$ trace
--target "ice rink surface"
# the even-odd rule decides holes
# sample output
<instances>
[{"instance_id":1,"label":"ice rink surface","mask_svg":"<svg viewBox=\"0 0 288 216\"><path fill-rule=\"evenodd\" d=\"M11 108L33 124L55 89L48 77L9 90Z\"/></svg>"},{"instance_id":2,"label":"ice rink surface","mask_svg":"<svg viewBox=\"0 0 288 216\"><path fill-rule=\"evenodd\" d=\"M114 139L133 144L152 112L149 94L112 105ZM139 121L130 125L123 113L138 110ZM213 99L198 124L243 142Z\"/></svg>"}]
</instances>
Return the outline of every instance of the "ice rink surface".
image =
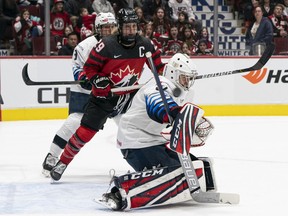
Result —
<instances>
[{"instance_id":1,"label":"ice rink surface","mask_svg":"<svg viewBox=\"0 0 288 216\"><path fill-rule=\"evenodd\" d=\"M66 170L61 180L57 183L51 184L50 179L42 177L41 166L55 133L65 120L30 121L0 122L0 215L20 216L29 215L51 215L55 216L78 215L84 216L91 215L121 215L125 214L157 216L166 215L212 216L277 215L287 215L288 173L288 117L209 117L215 127L215 131L207 141L206 146L191 149L196 156L207 156L214 159L214 168L219 192L240 193L240 205L200 204L190 202L160 207L122 212L112 212L95 203L93 199L106 192L110 180L109 169L115 169L118 175L124 174L130 168L115 145L117 128L113 121L109 120L105 126L104 130L97 134L80 152Z\"/></svg>"}]
</instances>

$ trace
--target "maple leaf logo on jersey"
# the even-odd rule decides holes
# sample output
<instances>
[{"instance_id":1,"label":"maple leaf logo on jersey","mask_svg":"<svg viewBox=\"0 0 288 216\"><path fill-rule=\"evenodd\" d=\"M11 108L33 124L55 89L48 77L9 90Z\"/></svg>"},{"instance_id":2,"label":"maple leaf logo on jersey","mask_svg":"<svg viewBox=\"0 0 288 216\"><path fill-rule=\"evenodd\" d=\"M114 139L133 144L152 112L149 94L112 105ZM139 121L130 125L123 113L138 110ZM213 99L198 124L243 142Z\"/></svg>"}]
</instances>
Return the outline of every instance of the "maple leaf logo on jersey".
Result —
<instances>
[{"instance_id":1,"label":"maple leaf logo on jersey","mask_svg":"<svg viewBox=\"0 0 288 216\"><path fill-rule=\"evenodd\" d=\"M127 66L123 71L120 67L119 72L120 73L111 73L110 79L113 83L114 85L118 87L131 86L135 84L138 80L139 78L139 74L134 72L136 70L134 69L130 69L130 67L128 64Z\"/></svg>"}]
</instances>

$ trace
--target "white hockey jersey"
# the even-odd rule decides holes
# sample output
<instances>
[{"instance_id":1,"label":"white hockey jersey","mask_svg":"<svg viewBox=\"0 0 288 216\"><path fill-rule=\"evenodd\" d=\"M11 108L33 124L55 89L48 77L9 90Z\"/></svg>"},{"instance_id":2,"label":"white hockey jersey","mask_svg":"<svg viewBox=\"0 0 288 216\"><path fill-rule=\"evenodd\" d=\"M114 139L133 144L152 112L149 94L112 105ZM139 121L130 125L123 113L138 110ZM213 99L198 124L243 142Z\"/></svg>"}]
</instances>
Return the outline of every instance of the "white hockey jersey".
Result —
<instances>
[{"instance_id":1,"label":"white hockey jersey","mask_svg":"<svg viewBox=\"0 0 288 216\"><path fill-rule=\"evenodd\" d=\"M117 143L117 147L121 149L126 149L133 148L131 149L148 147L163 144L167 142L160 134L162 130L168 125L164 124L161 124L153 120L147 115L145 97L155 92L158 92L156 83L154 79L152 79L140 89L134 97L132 101L131 106L126 113L121 116L118 126ZM177 87L169 80L164 77L160 76L161 83L164 89L174 100L178 105L183 105L187 96L187 91L182 90L180 95L177 97L173 96L172 89Z\"/></svg>"},{"instance_id":2,"label":"white hockey jersey","mask_svg":"<svg viewBox=\"0 0 288 216\"><path fill-rule=\"evenodd\" d=\"M98 42L98 41L95 36L90 36L78 44L75 48L73 52L72 59L72 65L73 75L74 77L78 77L78 74L82 72L83 68L84 65L92 49ZM78 92L88 94L90 94L91 91L84 89L79 85L72 85L70 90L74 92Z\"/></svg>"}]
</instances>

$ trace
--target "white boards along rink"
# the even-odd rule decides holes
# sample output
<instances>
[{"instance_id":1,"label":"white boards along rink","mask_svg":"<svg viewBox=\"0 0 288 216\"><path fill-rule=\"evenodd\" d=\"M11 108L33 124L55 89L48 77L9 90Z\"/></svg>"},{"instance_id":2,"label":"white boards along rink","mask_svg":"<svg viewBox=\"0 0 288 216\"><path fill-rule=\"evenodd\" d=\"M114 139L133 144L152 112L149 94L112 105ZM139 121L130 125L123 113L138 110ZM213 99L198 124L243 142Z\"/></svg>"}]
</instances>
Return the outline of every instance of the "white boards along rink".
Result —
<instances>
[{"instance_id":1,"label":"white boards along rink","mask_svg":"<svg viewBox=\"0 0 288 216\"><path fill-rule=\"evenodd\" d=\"M196 80L193 87L193 91L189 94L189 98L192 102L201 106L205 109L206 115L220 116L259 115L288 115L288 96L287 92L288 88L287 84L288 80L287 74L288 70L288 64L287 57L277 57L271 58L268 62L261 70L219 77ZM32 80L39 81L66 81L73 80L71 65L71 59L66 57L35 57L9 58L1 58L0 70L1 84L1 94L5 103L1 106L1 117L2 121L16 120L51 119L62 119L67 117L67 113L69 97L70 85L26 86L22 78L22 69L27 62L29 64L28 71ZM198 69L198 74L207 74L247 68L253 65L258 61L258 57L249 57L192 57ZM153 75L146 66L143 72L142 83ZM163 56L163 62L167 62L169 58ZM10 83L13 79L13 85ZM17 85L17 91L14 89Z\"/></svg>"}]
</instances>

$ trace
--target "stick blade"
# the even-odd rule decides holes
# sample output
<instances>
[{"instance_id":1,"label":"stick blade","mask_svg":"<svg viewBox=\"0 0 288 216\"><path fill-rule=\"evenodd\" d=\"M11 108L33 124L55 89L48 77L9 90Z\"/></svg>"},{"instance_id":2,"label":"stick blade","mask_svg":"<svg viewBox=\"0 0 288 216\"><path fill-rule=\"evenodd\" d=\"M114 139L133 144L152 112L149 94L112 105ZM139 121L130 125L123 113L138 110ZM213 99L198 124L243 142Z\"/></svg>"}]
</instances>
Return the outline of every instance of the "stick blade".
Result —
<instances>
[{"instance_id":1,"label":"stick blade","mask_svg":"<svg viewBox=\"0 0 288 216\"><path fill-rule=\"evenodd\" d=\"M201 203L211 203L228 204L239 204L240 200L240 195L235 193L227 193L209 192L202 192L200 193L192 193L191 195L194 201Z\"/></svg>"},{"instance_id":2,"label":"stick blade","mask_svg":"<svg viewBox=\"0 0 288 216\"><path fill-rule=\"evenodd\" d=\"M31 84L30 79L28 73L28 63L26 63L23 68L22 71L22 75L23 81L24 81L26 85L32 85L32 82Z\"/></svg>"},{"instance_id":3,"label":"stick blade","mask_svg":"<svg viewBox=\"0 0 288 216\"><path fill-rule=\"evenodd\" d=\"M28 63L26 63L23 68L22 71L22 77L25 84L29 86L44 85L66 85L75 84L79 84L79 81L34 81L30 79L28 72Z\"/></svg>"},{"instance_id":4,"label":"stick blade","mask_svg":"<svg viewBox=\"0 0 288 216\"><path fill-rule=\"evenodd\" d=\"M276 44L272 43L268 45L265 50L261 57L255 65L250 68L250 70L258 70L262 68L269 60L273 54L275 49L275 45Z\"/></svg>"},{"instance_id":5,"label":"stick blade","mask_svg":"<svg viewBox=\"0 0 288 216\"><path fill-rule=\"evenodd\" d=\"M4 104L3 98L2 97L0 93L0 104Z\"/></svg>"},{"instance_id":6,"label":"stick blade","mask_svg":"<svg viewBox=\"0 0 288 216\"><path fill-rule=\"evenodd\" d=\"M240 200L240 196L239 194L227 193L220 193L219 199L220 203L227 204L239 204Z\"/></svg>"}]
</instances>

